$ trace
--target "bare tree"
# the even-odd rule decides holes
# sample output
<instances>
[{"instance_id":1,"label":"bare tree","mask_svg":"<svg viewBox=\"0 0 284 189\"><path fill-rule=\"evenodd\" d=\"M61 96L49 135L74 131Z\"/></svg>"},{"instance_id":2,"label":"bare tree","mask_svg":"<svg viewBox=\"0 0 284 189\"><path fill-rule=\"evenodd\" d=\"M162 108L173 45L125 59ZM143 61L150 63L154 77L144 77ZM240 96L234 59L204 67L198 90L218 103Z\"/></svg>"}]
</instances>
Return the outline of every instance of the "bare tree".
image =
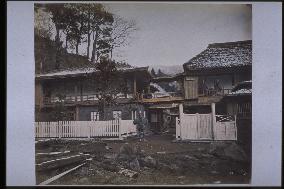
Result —
<instances>
[{"instance_id":1,"label":"bare tree","mask_svg":"<svg viewBox=\"0 0 284 189\"><path fill-rule=\"evenodd\" d=\"M129 41L131 37L131 34L138 29L134 20L132 20L128 21L124 19L117 15L114 15L114 21L112 25L112 29L110 34L111 38L110 56L112 59L113 54L113 50L116 48L124 46L129 44Z\"/></svg>"}]
</instances>

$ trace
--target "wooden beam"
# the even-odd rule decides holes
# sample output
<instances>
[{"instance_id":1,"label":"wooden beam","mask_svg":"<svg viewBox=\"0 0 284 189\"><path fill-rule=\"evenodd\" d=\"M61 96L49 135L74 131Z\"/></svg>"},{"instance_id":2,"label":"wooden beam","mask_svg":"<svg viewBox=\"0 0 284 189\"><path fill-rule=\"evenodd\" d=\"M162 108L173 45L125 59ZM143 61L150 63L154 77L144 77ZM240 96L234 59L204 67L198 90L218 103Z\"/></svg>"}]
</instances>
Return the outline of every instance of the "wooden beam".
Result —
<instances>
[{"instance_id":1,"label":"wooden beam","mask_svg":"<svg viewBox=\"0 0 284 189\"><path fill-rule=\"evenodd\" d=\"M134 97L136 97L137 89L136 79L136 75L134 75L134 81L133 85Z\"/></svg>"},{"instance_id":2,"label":"wooden beam","mask_svg":"<svg viewBox=\"0 0 284 189\"><path fill-rule=\"evenodd\" d=\"M77 84L75 83L74 89L75 97L75 102L77 102L78 88Z\"/></svg>"},{"instance_id":3,"label":"wooden beam","mask_svg":"<svg viewBox=\"0 0 284 189\"><path fill-rule=\"evenodd\" d=\"M79 108L77 104L76 107L76 121L79 121ZM76 96L76 98L77 98L77 97Z\"/></svg>"},{"instance_id":4,"label":"wooden beam","mask_svg":"<svg viewBox=\"0 0 284 189\"><path fill-rule=\"evenodd\" d=\"M215 103L213 103L211 104L212 116L212 138L214 141L215 135L216 121L216 116L215 107Z\"/></svg>"},{"instance_id":5,"label":"wooden beam","mask_svg":"<svg viewBox=\"0 0 284 189\"><path fill-rule=\"evenodd\" d=\"M40 185L45 185L49 184L54 181L73 171L81 167L87 163L83 163L79 165L60 174L57 175L39 184Z\"/></svg>"},{"instance_id":6,"label":"wooden beam","mask_svg":"<svg viewBox=\"0 0 284 189\"><path fill-rule=\"evenodd\" d=\"M47 170L56 169L62 167L79 162L84 160L86 157L83 155L77 154L79 155L68 156L70 157L65 157L57 159L55 159L44 162L37 164L36 165L36 170L39 171L43 171Z\"/></svg>"}]
</instances>

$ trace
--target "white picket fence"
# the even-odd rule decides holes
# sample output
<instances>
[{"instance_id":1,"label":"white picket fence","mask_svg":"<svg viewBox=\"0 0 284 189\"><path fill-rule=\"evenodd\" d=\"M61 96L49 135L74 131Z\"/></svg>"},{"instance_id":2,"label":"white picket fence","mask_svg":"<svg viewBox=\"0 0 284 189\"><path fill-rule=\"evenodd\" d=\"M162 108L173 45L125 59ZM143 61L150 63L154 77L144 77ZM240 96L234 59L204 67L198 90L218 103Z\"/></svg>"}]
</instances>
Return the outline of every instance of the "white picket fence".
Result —
<instances>
[{"instance_id":1,"label":"white picket fence","mask_svg":"<svg viewBox=\"0 0 284 189\"><path fill-rule=\"evenodd\" d=\"M93 138L97 137L108 138L115 138L122 139L125 137L132 135L136 135L136 125L133 124L133 120L127 120L115 119L117 120L99 121L69 121L47 122L35 122L35 137L38 138Z\"/></svg>"}]
</instances>

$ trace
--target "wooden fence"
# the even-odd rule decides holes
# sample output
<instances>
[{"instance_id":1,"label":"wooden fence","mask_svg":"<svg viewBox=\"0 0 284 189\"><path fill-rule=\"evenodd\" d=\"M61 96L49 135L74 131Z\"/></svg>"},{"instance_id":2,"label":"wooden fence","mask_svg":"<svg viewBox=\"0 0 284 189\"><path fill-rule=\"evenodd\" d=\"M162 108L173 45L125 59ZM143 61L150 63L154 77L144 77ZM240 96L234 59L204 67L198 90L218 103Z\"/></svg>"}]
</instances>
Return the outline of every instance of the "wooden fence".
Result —
<instances>
[{"instance_id":1,"label":"wooden fence","mask_svg":"<svg viewBox=\"0 0 284 189\"><path fill-rule=\"evenodd\" d=\"M214 136L215 140L237 140L237 131L236 120L236 116L228 115L215 115L216 119L216 121L214 127Z\"/></svg>"},{"instance_id":2,"label":"wooden fence","mask_svg":"<svg viewBox=\"0 0 284 189\"><path fill-rule=\"evenodd\" d=\"M226 115L215 115L215 105L214 110L211 114L184 114L182 105L179 106L180 114L179 118L176 118L176 138L182 140L191 140L195 141L208 140L237 140L236 116Z\"/></svg>"},{"instance_id":3,"label":"wooden fence","mask_svg":"<svg viewBox=\"0 0 284 189\"><path fill-rule=\"evenodd\" d=\"M122 139L127 136L136 134L136 127L133 123L133 120L127 120L115 119L117 120L99 121L69 121L47 122L35 122L35 137L38 138L93 138L97 137L108 138L115 138Z\"/></svg>"}]
</instances>

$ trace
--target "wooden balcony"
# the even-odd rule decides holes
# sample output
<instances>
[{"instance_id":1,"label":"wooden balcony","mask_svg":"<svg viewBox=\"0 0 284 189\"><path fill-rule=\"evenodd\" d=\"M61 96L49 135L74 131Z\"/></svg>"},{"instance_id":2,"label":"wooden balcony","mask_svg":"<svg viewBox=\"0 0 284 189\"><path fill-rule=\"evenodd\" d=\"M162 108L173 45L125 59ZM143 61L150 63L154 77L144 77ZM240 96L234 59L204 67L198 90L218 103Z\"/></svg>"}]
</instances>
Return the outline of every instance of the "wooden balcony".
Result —
<instances>
[{"instance_id":1,"label":"wooden balcony","mask_svg":"<svg viewBox=\"0 0 284 189\"><path fill-rule=\"evenodd\" d=\"M184 100L184 98L181 93L169 92L167 93L156 93L142 94L138 94L138 100L144 103L152 103L163 102L180 101Z\"/></svg>"},{"instance_id":2,"label":"wooden balcony","mask_svg":"<svg viewBox=\"0 0 284 189\"><path fill-rule=\"evenodd\" d=\"M205 89L203 90L199 90L199 94L198 95L199 97L203 97L206 96L204 97L217 96L223 96L230 93L232 89L222 89L218 90L214 89Z\"/></svg>"},{"instance_id":3,"label":"wooden balcony","mask_svg":"<svg viewBox=\"0 0 284 189\"><path fill-rule=\"evenodd\" d=\"M92 94L92 95L73 96L65 96L65 97L60 99L59 97L45 97L43 100L43 104L48 106L49 105L53 105L57 103L58 102L62 102L66 105L84 104L94 104L98 103L99 99L96 94ZM134 98L133 94L119 94L115 97L118 99L132 99Z\"/></svg>"},{"instance_id":4,"label":"wooden balcony","mask_svg":"<svg viewBox=\"0 0 284 189\"><path fill-rule=\"evenodd\" d=\"M219 102L222 98L223 96L231 92L231 89L223 89L219 90L213 89L208 89L200 92L199 90L198 99L198 103L201 104L209 104Z\"/></svg>"}]
</instances>

